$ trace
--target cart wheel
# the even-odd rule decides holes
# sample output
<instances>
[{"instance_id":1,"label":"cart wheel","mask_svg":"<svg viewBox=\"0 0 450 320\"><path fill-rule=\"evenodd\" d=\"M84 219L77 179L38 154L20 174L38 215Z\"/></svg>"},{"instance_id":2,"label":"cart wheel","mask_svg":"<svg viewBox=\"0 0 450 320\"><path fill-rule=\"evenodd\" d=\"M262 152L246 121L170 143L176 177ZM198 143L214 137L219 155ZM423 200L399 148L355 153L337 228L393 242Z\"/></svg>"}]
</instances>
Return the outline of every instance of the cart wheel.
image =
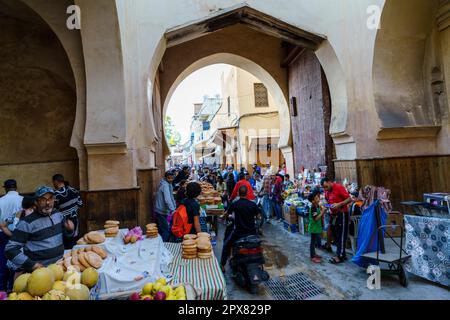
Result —
<instances>
[{"instance_id":1,"label":"cart wheel","mask_svg":"<svg viewBox=\"0 0 450 320\"><path fill-rule=\"evenodd\" d=\"M400 264L399 267L399 276L400 284L404 287L406 288L408 285L408 277L407 273L403 267L404 266Z\"/></svg>"}]
</instances>

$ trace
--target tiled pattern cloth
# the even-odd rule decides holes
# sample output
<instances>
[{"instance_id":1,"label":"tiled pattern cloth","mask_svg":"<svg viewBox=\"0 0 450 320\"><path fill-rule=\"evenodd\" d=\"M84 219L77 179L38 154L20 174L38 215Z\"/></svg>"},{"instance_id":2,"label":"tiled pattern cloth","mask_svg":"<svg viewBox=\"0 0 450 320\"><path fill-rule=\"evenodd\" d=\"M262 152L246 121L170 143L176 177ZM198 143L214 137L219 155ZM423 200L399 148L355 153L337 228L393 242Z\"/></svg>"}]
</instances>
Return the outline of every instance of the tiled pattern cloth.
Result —
<instances>
[{"instance_id":1,"label":"tiled pattern cloth","mask_svg":"<svg viewBox=\"0 0 450 320\"><path fill-rule=\"evenodd\" d=\"M406 235L406 251L411 254L411 258L404 267L407 271L424 278L450 287L450 219L444 219L429 217L404 215Z\"/></svg>"},{"instance_id":2,"label":"tiled pattern cloth","mask_svg":"<svg viewBox=\"0 0 450 320\"><path fill-rule=\"evenodd\" d=\"M189 283L202 290L200 300L227 300L226 281L215 256L209 259L191 259L193 260L182 259L182 251L181 244L177 243L165 243L166 248L173 254L172 264L170 266L170 271L173 276L173 283Z\"/></svg>"}]
</instances>

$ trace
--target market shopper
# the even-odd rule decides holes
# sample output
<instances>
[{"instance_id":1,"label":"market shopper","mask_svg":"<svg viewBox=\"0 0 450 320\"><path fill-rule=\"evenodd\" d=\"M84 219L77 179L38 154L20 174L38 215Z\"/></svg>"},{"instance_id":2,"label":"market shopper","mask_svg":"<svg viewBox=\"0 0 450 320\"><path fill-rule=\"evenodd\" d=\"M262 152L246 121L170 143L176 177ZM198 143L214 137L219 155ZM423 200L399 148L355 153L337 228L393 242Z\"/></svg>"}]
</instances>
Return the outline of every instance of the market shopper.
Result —
<instances>
[{"instance_id":1,"label":"market shopper","mask_svg":"<svg viewBox=\"0 0 450 320\"><path fill-rule=\"evenodd\" d=\"M272 206L270 197L272 186L272 177L269 172L264 175L262 182L262 185L258 196L262 197L261 202L262 200L262 207L263 219L261 219L267 223L270 223L270 220L272 216Z\"/></svg>"},{"instance_id":2,"label":"market shopper","mask_svg":"<svg viewBox=\"0 0 450 320\"><path fill-rule=\"evenodd\" d=\"M188 166L184 166L183 165L182 170L180 170L176 176L173 181L173 186L175 190L178 190L181 181L186 180L189 178L190 173L190 169Z\"/></svg>"},{"instance_id":3,"label":"market shopper","mask_svg":"<svg viewBox=\"0 0 450 320\"><path fill-rule=\"evenodd\" d=\"M290 180L290 176L291 175L287 174L284 176L283 187L283 191L284 191L294 186L294 183Z\"/></svg>"},{"instance_id":4,"label":"market shopper","mask_svg":"<svg viewBox=\"0 0 450 320\"><path fill-rule=\"evenodd\" d=\"M4 182L3 186L5 190L6 194L0 198L0 223L6 228L9 220L14 219L15 214L22 209L22 203L23 197L18 194L17 189L17 183L14 179L9 179ZM7 266L7 259L5 255L5 250L9 237L4 231L5 230L0 230L0 291L6 291L8 286L8 280L10 278Z\"/></svg>"},{"instance_id":5,"label":"market shopper","mask_svg":"<svg viewBox=\"0 0 450 320\"><path fill-rule=\"evenodd\" d=\"M325 191L325 197L329 205L332 205L331 210L331 219L330 228L334 229L334 233L336 244L336 256L329 261L334 264L342 263L346 258L346 244L348 236L349 218L348 209L348 205L352 200L346 189L342 185L333 182L328 178L322 178L321 184ZM329 249L332 245L327 238L327 246Z\"/></svg>"},{"instance_id":6,"label":"market shopper","mask_svg":"<svg viewBox=\"0 0 450 320\"><path fill-rule=\"evenodd\" d=\"M35 193L36 205L37 210L20 220L15 229L10 240L6 246L5 255L15 266L19 267L21 271L30 272L56 262L63 257L64 251L63 237L72 237L75 228L72 221L63 217L63 215L54 208L55 200L55 192L51 187L43 186L37 189Z\"/></svg>"},{"instance_id":7,"label":"market shopper","mask_svg":"<svg viewBox=\"0 0 450 320\"><path fill-rule=\"evenodd\" d=\"M324 214L326 209L320 205L320 192L316 191L308 195L308 199L312 204L309 210L309 222L308 229L311 236L310 249L310 257L312 262L317 263L321 263L321 257L316 254L315 249L322 247L321 238L322 230L322 218Z\"/></svg>"},{"instance_id":8,"label":"market shopper","mask_svg":"<svg viewBox=\"0 0 450 320\"><path fill-rule=\"evenodd\" d=\"M72 238L64 238L64 243L65 249L72 249L76 244L77 239L79 231L79 218L78 213L80 208L83 207L83 202L81 198L80 193L77 189L71 187L67 181L65 181L64 176L60 174L55 174L52 179L55 192L55 208L63 215L65 219L70 219L73 223L75 227L75 230Z\"/></svg>"},{"instance_id":9,"label":"market shopper","mask_svg":"<svg viewBox=\"0 0 450 320\"><path fill-rule=\"evenodd\" d=\"M282 196L282 178L281 176L277 174L274 179L273 186L272 185L271 199L276 221L281 222L282 220L282 201L283 203Z\"/></svg>"},{"instance_id":10,"label":"market shopper","mask_svg":"<svg viewBox=\"0 0 450 320\"><path fill-rule=\"evenodd\" d=\"M227 211L227 216L233 220L232 230L225 238L222 251L221 264L222 271L225 272L225 267L231 250L234 243L239 239L248 235L257 235L256 222L256 218L261 212L255 202L248 200L248 187L244 185L239 187L239 200L238 200L231 204Z\"/></svg>"},{"instance_id":11,"label":"market shopper","mask_svg":"<svg viewBox=\"0 0 450 320\"><path fill-rule=\"evenodd\" d=\"M250 177L248 172L244 173L241 173L239 177L239 182L236 184L230 197L230 202L234 201L238 195L240 187L244 185L247 189L247 194L246 192L247 198L248 200L255 201L256 199L253 189L249 182L249 177Z\"/></svg>"},{"instance_id":12,"label":"market shopper","mask_svg":"<svg viewBox=\"0 0 450 320\"><path fill-rule=\"evenodd\" d=\"M179 188L176 194L176 202L177 208L186 198L186 190L187 180L182 180L179 185Z\"/></svg>"},{"instance_id":13,"label":"market shopper","mask_svg":"<svg viewBox=\"0 0 450 320\"><path fill-rule=\"evenodd\" d=\"M168 219L172 213L176 210L176 202L173 195L173 188L172 184L174 179L174 175L172 172L168 171L160 182L159 188L156 194L155 206L154 213L154 217L158 226L159 232L164 242L167 242L170 236L169 223Z\"/></svg>"},{"instance_id":14,"label":"market shopper","mask_svg":"<svg viewBox=\"0 0 450 320\"><path fill-rule=\"evenodd\" d=\"M200 212L201 210L200 205L197 199L200 195L202 191L200 184L196 182L192 182L186 185L186 198L183 202L184 206L185 205L188 217L188 224L192 224L192 228L190 232L192 234L196 234L201 232L200 217Z\"/></svg>"}]
</instances>

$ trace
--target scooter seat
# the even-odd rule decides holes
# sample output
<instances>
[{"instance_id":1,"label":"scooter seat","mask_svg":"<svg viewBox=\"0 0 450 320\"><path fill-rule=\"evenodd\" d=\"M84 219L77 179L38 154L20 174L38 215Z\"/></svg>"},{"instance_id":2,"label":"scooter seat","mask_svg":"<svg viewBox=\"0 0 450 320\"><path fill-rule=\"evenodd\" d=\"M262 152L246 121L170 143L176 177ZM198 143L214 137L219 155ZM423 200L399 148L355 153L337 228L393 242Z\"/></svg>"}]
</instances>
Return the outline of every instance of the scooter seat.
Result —
<instances>
[{"instance_id":1,"label":"scooter seat","mask_svg":"<svg viewBox=\"0 0 450 320\"><path fill-rule=\"evenodd\" d=\"M234 247L253 248L261 246L261 242L262 242L259 236L255 235L249 235L239 239L234 243Z\"/></svg>"}]
</instances>

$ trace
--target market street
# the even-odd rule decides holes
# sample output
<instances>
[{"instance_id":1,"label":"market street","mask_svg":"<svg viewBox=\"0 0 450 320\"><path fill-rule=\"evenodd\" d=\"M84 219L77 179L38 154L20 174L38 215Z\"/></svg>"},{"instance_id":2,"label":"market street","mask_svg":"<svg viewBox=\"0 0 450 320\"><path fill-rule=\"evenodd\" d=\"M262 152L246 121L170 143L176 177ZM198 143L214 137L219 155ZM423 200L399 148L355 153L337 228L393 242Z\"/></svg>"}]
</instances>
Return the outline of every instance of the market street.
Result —
<instances>
[{"instance_id":1,"label":"market street","mask_svg":"<svg viewBox=\"0 0 450 320\"><path fill-rule=\"evenodd\" d=\"M307 274L317 285L325 290L325 294L318 296L312 299L335 300L408 300L413 299L436 300L449 299L450 295L447 288L411 274L409 276L409 285L406 289L400 285L396 276L390 276L382 277L381 290L369 290L366 285L367 275L363 269L349 261L337 267L325 261L318 265L311 263L309 256L309 237L304 235L288 233L281 224L274 223L273 225L264 225L264 244L266 260L266 265L273 264L273 268L266 269L272 277L283 275L288 275L300 272ZM228 299L233 300L243 299L254 300L269 300L274 299L264 291L262 284L257 295L251 295L245 290L237 286L229 274L231 270L227 269L226 278L227 283ZM216 256L220 256L223 233L223 229L219 234L219 242L215 249ZM331 258L331 254L320 251L321 256Z\"/></svg>"}]
</instances>

